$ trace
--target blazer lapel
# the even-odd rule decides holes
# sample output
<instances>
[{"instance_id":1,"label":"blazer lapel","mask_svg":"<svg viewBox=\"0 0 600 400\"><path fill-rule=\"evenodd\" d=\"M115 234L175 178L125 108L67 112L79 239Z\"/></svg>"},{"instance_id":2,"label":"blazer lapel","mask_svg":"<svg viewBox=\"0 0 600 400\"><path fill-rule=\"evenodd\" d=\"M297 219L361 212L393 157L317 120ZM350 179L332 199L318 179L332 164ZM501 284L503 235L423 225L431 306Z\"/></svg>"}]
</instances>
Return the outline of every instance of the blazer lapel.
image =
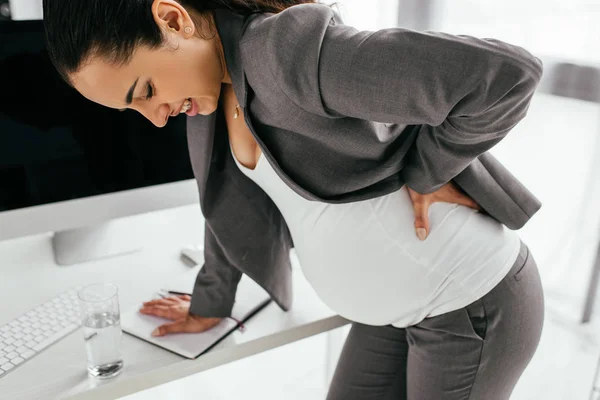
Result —
<instances>
[{"instance_id":1,"label":"blazer lapel","mask_svg":"<svg viewBox=\"0 0 600 400\"><path fill-rule=\"evenodd\" d=\"M214 113L204 116L187 117L187 136L190 159L199 190L200 204L202 211L206 212L204 205L204 201L206 190L209 171L212 160L215 128L217 115L217 110Z\"/></svg>"},{"instance_id":2,"label":"blazer lapel","mask_svg":"<svg viewBox=\"0 0 600 400\"><path fill-rule=\"evenodd\" d=\"M210 115L199 115L187 118L188 145L195 176L198 184L201 207L205 213L204 200L210 167L214 157L220 149L214 149L215 143L215 132L218 109ZM229 72L234 90L242 108L246 108L246 101L247 85L242 66L239 42L246 25L250 19L223 9L216 9L215 14L215 22L222 42L227 68Z\"/></svg>"},{"instance_id":3,"label":"blazer lapel","mask_svg":"<svg viewBox=\"0 0 600 400\"><path fill-rule=\"evenodd\" d=\"M248 16L244 16L237 14L225 9L217 9L215 12L215 21L222 43L226 63L232 82L233 88L240 105L244 112L244 118L247 126L260 147L265 157L282 180L299 195L307 199L314 200L321 200L319 198L301 186L290 178L281 168L254 128L250 117L250 113L247 109L248 99L248 94L251 89L249 86L246 75L243 68L242 57L240 42L244 32L249 23L255 18L260 16L260 14L255 14ZM228 146L224 151L229 153ZM229 157L228 153L225 157ZM218 151L222 149L215 149Z\"/></svg>"}]
</instances>

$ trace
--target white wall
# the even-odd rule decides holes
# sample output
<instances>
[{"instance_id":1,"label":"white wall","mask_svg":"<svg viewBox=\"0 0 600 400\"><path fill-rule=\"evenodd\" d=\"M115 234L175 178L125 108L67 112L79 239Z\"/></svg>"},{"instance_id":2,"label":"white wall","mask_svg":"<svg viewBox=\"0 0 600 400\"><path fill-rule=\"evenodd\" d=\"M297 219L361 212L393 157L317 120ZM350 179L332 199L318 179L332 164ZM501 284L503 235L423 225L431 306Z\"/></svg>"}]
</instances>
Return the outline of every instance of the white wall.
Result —
<instances>
[{"instance_id":1,"label":"white wall","mask_svg":"<svg viewBox=\"0 0 600 400\"><path fill-rule=\"evenodd\" d=\"M328 0L324 2L330 4L334 2L338 3L345 24L355 27L360 30L370 30L372 31L384 28L395 27L397 22L398 0L369 0L368 2L363 0Z\"/></svg>"}]
</instances>

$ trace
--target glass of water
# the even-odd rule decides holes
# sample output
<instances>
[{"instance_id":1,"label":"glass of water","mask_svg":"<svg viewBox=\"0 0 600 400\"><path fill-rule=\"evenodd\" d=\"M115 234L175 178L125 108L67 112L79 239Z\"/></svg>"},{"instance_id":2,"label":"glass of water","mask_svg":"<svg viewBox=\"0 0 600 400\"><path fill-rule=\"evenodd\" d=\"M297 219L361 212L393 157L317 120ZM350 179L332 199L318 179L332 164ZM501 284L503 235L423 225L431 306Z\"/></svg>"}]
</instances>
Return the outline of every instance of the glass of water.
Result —
<instances>
[{"instance_id":1,"label":"glass of water","mask_svg":"<svg viewBox=\"0 0 600 400\"><path fill-rule=\"evenodd\" d=\"M99 283L86 286L78 292L84 338L87 354L88 375L96 378L105 379L113 377L119 374L123 367L123 360L120 350L121 334L120 315L118 297L118 288L114 284L106 283Z\"/></svg>"}]
</instances>

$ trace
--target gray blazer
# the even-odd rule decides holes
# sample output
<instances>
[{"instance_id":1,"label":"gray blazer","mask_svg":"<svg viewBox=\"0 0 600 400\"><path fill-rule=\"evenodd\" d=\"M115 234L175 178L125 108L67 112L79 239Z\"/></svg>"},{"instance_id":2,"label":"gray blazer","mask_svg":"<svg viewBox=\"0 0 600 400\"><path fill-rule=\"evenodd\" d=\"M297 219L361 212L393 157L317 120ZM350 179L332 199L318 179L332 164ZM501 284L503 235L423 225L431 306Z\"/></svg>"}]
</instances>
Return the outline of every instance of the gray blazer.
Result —
<instances>
[{"instance_id":1,"label":"gray blazer","mask_svg":"<svg viewBox=\"0 0 600 400\"><path fill-rule=\"evenodd\" d=\"M512 230L521 228L542 204L487 151L500 141L525 115L542 74L542 62L523 48L496 40L396 28L369 32L343 25L338 14L324 4L302 4L276 14L239 15L228 10L215 10L216 22L230 76L249 128L275 172L297 193L307 199L331 203L344 203L378 197L400 189L405 184L420 193L430 193L452 180L473 198L489 215ZM196 280L190 308L191 314L209 317L229 317L242 272L262 286L283 310L291 308L291 269L289 251L294 245L284 218L266 193L238 169L230 152L223 111L219 108L211 115L188 118L188 138L191 161L199 189L201 210L205 218L205 262Z\"/></svg>"}]
</instances>

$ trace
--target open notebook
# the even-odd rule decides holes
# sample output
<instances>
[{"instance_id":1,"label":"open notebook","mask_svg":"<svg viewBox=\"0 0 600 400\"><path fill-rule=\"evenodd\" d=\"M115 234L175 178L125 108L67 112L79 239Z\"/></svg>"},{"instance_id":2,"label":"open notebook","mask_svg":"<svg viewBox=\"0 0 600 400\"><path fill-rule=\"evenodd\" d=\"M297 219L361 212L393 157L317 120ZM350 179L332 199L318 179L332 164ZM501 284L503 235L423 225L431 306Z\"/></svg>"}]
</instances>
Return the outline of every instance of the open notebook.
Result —
<instances>
[{"instance_id":1,"label":"open notebook","mask_svg":"<svg viewBox=\"0 0 600 400\"><path fill-rule=\"evenodd\" d=\"M234 305L232 311L232 318L224 318L216 327L201 333L191 333L173 334L160 337L152 337L151 332L157 327L171 321L160 317L145 315L138 312L141 303L133 309L121 314L121 324L123 331L165 349L190 359L196 358L207 351L224 338L238 328L239 324L235 320L239 320L242 324L267 305L270 301L270 297L266 291L251 279L244 274L239 282ZM170 282L166 283L156 290L163 289L191 294L199 268L194 268Z\"/></svg>"}]
</instances>

